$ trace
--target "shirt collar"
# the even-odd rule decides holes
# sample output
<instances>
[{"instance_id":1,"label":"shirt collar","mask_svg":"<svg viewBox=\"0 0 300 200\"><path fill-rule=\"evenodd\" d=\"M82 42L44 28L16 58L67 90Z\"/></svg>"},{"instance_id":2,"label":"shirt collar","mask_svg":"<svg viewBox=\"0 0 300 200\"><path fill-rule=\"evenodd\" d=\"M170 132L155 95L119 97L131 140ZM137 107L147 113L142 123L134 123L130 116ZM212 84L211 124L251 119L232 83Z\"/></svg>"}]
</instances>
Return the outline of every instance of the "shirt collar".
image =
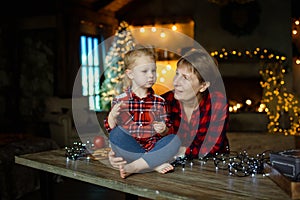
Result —
<instances>
[{"instance_id":1,"label":"shirt collar","mask_svg":"<svg viewBox=\"0 0 300 200\"><path fill-rule=\"evenodd\" d=\"M139 97L133 92L131 87L128 87L125 91L129 97L130 100L135 99L142 99ZM147 92L147 96L144 98L150 98L152 99L154 94L154 90L152 88L148 88Z\"/></svg>"}]
</instances>

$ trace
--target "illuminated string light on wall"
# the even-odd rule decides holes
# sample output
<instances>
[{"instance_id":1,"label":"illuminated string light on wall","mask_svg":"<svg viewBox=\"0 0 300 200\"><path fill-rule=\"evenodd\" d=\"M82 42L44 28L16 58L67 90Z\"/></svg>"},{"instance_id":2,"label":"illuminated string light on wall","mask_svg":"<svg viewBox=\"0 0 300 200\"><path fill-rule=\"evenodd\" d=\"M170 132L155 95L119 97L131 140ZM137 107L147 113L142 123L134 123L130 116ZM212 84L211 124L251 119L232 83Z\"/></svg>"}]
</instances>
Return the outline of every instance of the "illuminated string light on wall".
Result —
<instances>
[{"instance_id":1,"label":"illuminated string light on wall","mask_svg":"<svg viewBox=\"0 0 300 200\"><path fill-rule=\"evenodd\" d=\"M140 30L141 33L144 33L145 31L144 27L141 27Z\"/></svg>"},{"instance_id":2,"label":"illuminated string light on wall","mask_svg":"<svg viewBox=\"0 0 300 200\"><path fill-rule=\"evenodd\" d=\"M172 26L172 30L175 31L177 30L177 26L175 24Z\"/></svg>"},{"instance_id":3,"label":"illuminated string light on wall","mask_svg":"<svg viewBox=\"0 0 300 200\"><path fill-rule=\"evenodd\" d=\"M160 34L161 39L162 38L165 38L166 36L166 34L163 30Z\"/></svg>"},{"instance_id":4,"label":"illuminated string light on wall","mask_svg":"<svg viewBox=\"0 0 300 200\"><path fill-rule=\"evenodd\" d=\"M163 28L170 29L170 30L183 33L188 36L192 38L194 37L193 29L194 25L194 21L192 20L187 22L182 23L180 22L166 23L160 24L162 23L154 23L150 25L146 25L136 26L131 25L129 28L132 30L137 29L139 29L139 32L147 34L147 32L151 32L153 33L158 32L158 34L160 34L162 38L168 37L168 34L159 32L158 30L161 28Z\"/></svg>"},{"instance_id":5,"label":"illuminated string light on wall","mask_svg":"<svg viewBox=\"0 0 300 200\"><path fill-rule=\"evenodd\" d=\"M231 60L233 61L237 59L251 59L260 61L277 62L283 62L287 60L286 56L278 52L268 49L262 49L258 47L253 50L246 50L242 51L236 50L228 50L224 48L220 50L215 50L210 52L210 55L217 59L219 62Z\"/></svg>"},{"instance_id":6,"label":"illuminated string light on wall","mask_svg":"<svg viewBox=\"0 0 300 200\"><path fill-rule=\"evenodd\" d=\"M152 32L156 32L157 28L156 30L156 27L153 26L151 29Z\"/></svg>"}]
</instances>

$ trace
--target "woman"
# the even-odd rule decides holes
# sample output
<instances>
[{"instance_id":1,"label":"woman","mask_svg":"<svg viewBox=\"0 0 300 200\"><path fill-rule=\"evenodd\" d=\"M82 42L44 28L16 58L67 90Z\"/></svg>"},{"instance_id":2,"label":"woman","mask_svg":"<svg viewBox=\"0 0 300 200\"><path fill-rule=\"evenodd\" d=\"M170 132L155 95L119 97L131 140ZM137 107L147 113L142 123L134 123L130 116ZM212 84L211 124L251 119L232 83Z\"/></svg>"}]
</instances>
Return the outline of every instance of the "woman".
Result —
<instances>
[{"instance_id":1,"label":"woman","mask_svg":"<svg viewBox=\"0 0 300 200\"><path fill-rule=\"evenodd\" d=\"M229 143L226 135L226 131L228 124L228 104L223 83L215 62L209 54L203 49L193 49L180 58L177 64L176 74L173 81L174 87L174 91L170 91L161 96L166 100L168 107L168 112L172 125L171 131L177 134L181 140L182 145L177 155L180 156L185 155L189 158L198 158L216 154L217 153L225 153L229 152ZM110 152L109 157L110 163L115 167L126 163L123 158L114 156L114 152Z\"/></svg>"},{"instance_id":2,"label":"woman","mask_svg":"<svg viewBox=\"0 0 300 200\"><path fill-rule=\"evenodd\" d=\"M180 154L186 153L184 154L190 158L197 158L219 153L224 153L229 151L229 147L228 140L226 136L226 131L228 124L228 105L222 80L216 65L212 58L208 54L205 50L192 50L178 60L176 74L173 81L174 87L174 91L170 91L161 96L165 98L168 107L168 112L170 116L174 131L181 138L183 145Z\"/></svg>"}]
</instances>

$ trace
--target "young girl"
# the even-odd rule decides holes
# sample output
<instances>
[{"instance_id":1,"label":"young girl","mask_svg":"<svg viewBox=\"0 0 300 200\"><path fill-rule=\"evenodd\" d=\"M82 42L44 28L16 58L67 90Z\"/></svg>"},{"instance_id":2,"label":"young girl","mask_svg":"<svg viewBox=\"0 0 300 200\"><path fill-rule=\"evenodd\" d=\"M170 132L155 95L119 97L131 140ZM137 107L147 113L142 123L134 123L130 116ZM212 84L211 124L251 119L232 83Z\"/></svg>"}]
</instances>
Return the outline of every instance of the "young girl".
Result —
<instances>
[{"instance_id":1,"label":"young girl","mask_svg":"<svg viewBox=\"0 0 300 200\"><path fill-rule=\"evenodd\" d=\"M170 126L165 109L165 101L162 97L155 95L152 87L156 80L156 69L155 56L152 50L148 48L138 46L133 50L126 53L124 58L125 68L125 76L124 83L128 86L124 93L121 94L113 99L111 111L105 121L105 126L109 134L109 138L112 149L117 156L123 157L126 162L119 167L121 177L124 178L133 173L145 172L154 170L161 173L165 173L173 169L173 166L168 163L177 153L181 143L178 137L173 134L168 134L168 130Z\"/></svg>"}]
</instances>

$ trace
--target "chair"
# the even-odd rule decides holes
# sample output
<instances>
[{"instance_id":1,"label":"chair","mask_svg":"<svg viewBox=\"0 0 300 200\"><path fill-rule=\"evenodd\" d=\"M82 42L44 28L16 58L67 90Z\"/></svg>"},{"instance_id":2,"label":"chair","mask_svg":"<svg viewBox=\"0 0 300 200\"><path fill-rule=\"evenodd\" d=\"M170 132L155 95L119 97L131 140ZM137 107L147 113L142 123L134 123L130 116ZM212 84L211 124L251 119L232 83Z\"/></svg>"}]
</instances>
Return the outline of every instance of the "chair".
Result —
<instances>
[{"instance_id":1,"label":"chair","mask_svg":"<svg viewBox=\"0 0 300 200\"><path fill-rule=\"evenodd\" d=\"M51 136L52 139L56 141L58 145L62 147L69 146L73 145L74 142L80 141L84 143L88 141L92 141L94 136L100 134L107 135L103 125L103 120L107 113L107 112L96 112L89 110L88 99L87 97L69 98L50 97L45 101L46 107L46 112L44 116L44 121L48 122Z\"/></svg>"}]
</instances>

